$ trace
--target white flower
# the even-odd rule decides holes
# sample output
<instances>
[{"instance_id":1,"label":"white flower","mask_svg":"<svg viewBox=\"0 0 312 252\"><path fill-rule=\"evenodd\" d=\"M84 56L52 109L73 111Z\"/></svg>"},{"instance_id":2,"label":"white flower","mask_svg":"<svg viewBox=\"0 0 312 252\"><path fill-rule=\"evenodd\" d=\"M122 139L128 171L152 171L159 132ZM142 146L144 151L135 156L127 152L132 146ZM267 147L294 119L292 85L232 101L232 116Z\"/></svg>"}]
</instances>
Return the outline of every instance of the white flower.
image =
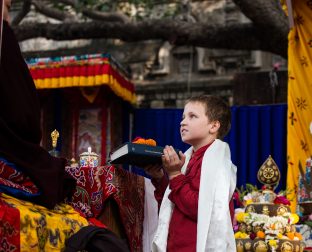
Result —
<instances>
[{"instance_id":1,"label":"white flower","mask_svg":"<svg viewBox=\"0 0 312 252\"><path fill-rule=\"evenodd\" d=\"M233 211L235 211L235 215L238 213L243 212L244 214L245 210L244 208L237 208Z\"/></svg>"},{"instance_id":2,"label":"white flower","mask_svg":"<svg viewBox=\"0 0 312 252\"><path fill-rule=\"evenodd\" d=\"M266 215L262 214L252 213L250 213L248 218L246 218L246 223L248 224L252 224L252 226L256 226L258 225L265 224L268 220L270 217Z\"/></svg>"},{"instance_id":3,"label":"white flower","mask_svg":"<svg viewBox=\"0 0 312 252\"><path fill-rule=\"evenodd\" d=\"M251 200L252 199L252 195L253 194L250 193L246 194L243 198L244 201Z\"/></svg>"}]
</instances>

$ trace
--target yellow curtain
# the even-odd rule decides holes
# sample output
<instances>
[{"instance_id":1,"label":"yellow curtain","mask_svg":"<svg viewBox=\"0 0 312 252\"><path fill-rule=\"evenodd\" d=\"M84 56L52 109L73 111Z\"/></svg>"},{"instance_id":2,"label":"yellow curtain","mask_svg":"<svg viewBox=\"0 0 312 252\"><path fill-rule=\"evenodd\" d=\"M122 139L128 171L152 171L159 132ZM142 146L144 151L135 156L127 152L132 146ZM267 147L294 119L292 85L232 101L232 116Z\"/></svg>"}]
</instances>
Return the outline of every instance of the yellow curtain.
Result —
<instances>
[{"instance_id":1,"label":"yellow curtain","mask_svg":"<svg viewBox=\"0 0 312 252\"><path fill-rule=\"evenodd\" d=\"M312 6L311 1L301 0L292 1L294 22L294 26L291 30L288 37L288 101L288 124L287 128L288 132L287 139L288 166L287 179L287 185L288 189L293 189L292 193L288 196L292 201L291 210L295 211L297 202L296 195L298 187L299 171L299 160L303 168L305 168L306 159L312 155L312 136L310 130L312 119L312 32Z\"/></svg>"}]
</instances>

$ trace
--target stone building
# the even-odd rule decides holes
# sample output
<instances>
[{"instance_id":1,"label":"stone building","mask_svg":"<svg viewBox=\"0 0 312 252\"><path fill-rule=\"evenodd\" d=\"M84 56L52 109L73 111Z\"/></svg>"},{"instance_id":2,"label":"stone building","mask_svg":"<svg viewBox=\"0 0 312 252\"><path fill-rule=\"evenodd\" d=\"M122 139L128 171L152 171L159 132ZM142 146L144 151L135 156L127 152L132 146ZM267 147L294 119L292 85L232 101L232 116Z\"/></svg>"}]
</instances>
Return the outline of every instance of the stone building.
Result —
<instances>
[{"instance_id":1,"label":"stone building","mask_svg":"<svg viewBox=\"0 0 312 252\"><path fill-rule=\"evenodd\" d=\"M287 78L287 62L279 56L267 52L255 51L226 50L181 46L177 47L167 42L159 41L143 41L132 43L126 43L116 40L85 40L66 42L59 42L37 39L21 43L25 57L60 56L66 55L108 52L129 71L129 76L135 84L138 97L138 107L145 108L178 108L183 107L184 101L190 96L204 93L220 95L231 104L256 104L286 102ZM185 7L185 12L176 18L186 18L191 22L211 22L219 24L244 23L250 22L239 10L231 0L207 0L203 1L193 1L191 5Z\"/></svg>"},{"instance_id":2,"label":"stone building","mask_svg":"<svg viewBox=\"0 0 312 252\"><path fill-rule=\"evenodd\" d=\"M285 70L287 66L287 62L279 56L270 53L258 51L220 50L195 47L174 47L165 41L158 49L153 61L145 62L144 67L140 63L131 65L133 80L136 84L137 93L139 98L139 107L157 108L182 107L186 98L192 96L204 93L217 95L221 96L231 104L257 104L282 102L286 102L287 84L287 74ZM224 1L205 1L193 4L193 10L199 10L191 13L198 18L206 18L207 23L212 18L214 23L250 22L238 9L231 0Z\"/></svg>"}]
</instances>

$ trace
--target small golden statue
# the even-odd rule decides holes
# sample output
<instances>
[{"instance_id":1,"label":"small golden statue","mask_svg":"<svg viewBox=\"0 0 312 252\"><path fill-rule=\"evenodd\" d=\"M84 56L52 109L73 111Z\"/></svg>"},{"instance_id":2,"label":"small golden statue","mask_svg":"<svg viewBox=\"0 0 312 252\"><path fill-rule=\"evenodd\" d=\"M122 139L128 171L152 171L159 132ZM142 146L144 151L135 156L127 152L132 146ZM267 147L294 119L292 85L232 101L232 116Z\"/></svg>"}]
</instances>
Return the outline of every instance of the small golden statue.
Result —
<instances>
[{"instance_id":1,"label":"small golden statue","mask_svg":"<svg viewBox=\"0 0 312 252\"><path fill-rule=\"evenodd\" d=\"M55 129L56 130L52 131L51 135L52 141L52 146L54 150L57 146L57 141L59 137L59 132Z\"/></svg>"},{"instance_id":2,"label":"small golden statue","mask_svg":"<svg viewBox=\"0 0 312 252\"><path fill-rule=\"evenodd\" d=\"M56 150L57 145L57 141L59 137L59 133L55 128L54 132L53 130L51 134L52 142L52 150L49 151L50 155L55 157L59 157L60 156L59 151Z\"/></svg>"},{"instance_id":3,"label":"small golden statue","mask_svg":"<svg viewBox=\"0 0 312 252\"><path fill-rule=\"evenodd\" d=\"M262 214L267 215L271 214L270 213L269 209L267 205L264 205L262 209Z\"/></svg>"}]
</instances>

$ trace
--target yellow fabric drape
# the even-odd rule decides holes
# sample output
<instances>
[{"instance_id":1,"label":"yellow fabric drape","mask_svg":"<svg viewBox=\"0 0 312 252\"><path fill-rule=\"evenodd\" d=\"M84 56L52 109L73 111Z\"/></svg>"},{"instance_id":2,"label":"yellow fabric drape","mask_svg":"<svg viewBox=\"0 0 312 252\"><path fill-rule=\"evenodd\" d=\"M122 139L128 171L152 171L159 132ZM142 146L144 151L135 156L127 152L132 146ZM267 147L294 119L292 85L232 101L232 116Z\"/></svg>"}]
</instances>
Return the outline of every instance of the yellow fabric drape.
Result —
<instances>
[{"instance_id":1,"label":"yellow fabric drape","mask_svg":"<svg viewBox=\"0 0 312 252\"><path fill-rule=\"evenodd\" d=\"M136 104L136 97L135 93L122 86L114 77L108 74L102 74L104 75L87 76L89 77L83 76L72 76L68 77L48 78L44 78L34 79L35 84L37 89L46 89L72 87L94 87L102 85L106 85L110 87L113 92L124 100L129 102L132 104Z\"/></svg>"},{"instance_id":2,"label":"yellow fabric drape","mask_svg":"<svg viewBox=\"0 0 312 252\"><path fill-rule=\"evenodd\" d=\"M32 252L41 251L51 252L54 251L62 251L65 247L65 240L77 232L83 227L88 225L88 221L84 218L69 205L63 204L58 204L52 211L46 208L32 203L9 196L5 194L1 194L1 200L7 203L14 208L18 209L20 213L20 251L23 252L34 251Z\"/></svg>"},{"instance_id":3,"label":"yellow fabric drape","mask_svg":"<svg viewBox=\"0 0 312 252\"><path fill-rule=\"evenodd\" d=\"M294 21L295 25L290 31L288 38L289 43L288 46L288 109L287 128L288 132L287 139L288 168L287 177L287 185L288 189L293 189L292 193L288 196L292 201L291 210L295 211L297 202L296 195L298 187L299 171L299 160L303 168L305 167L306 159L312 155L312 136L310 131L310 127L312 120L312 49L312 8L311 1L297 0L292 2Z\"/></svg>"}]
</instances>

